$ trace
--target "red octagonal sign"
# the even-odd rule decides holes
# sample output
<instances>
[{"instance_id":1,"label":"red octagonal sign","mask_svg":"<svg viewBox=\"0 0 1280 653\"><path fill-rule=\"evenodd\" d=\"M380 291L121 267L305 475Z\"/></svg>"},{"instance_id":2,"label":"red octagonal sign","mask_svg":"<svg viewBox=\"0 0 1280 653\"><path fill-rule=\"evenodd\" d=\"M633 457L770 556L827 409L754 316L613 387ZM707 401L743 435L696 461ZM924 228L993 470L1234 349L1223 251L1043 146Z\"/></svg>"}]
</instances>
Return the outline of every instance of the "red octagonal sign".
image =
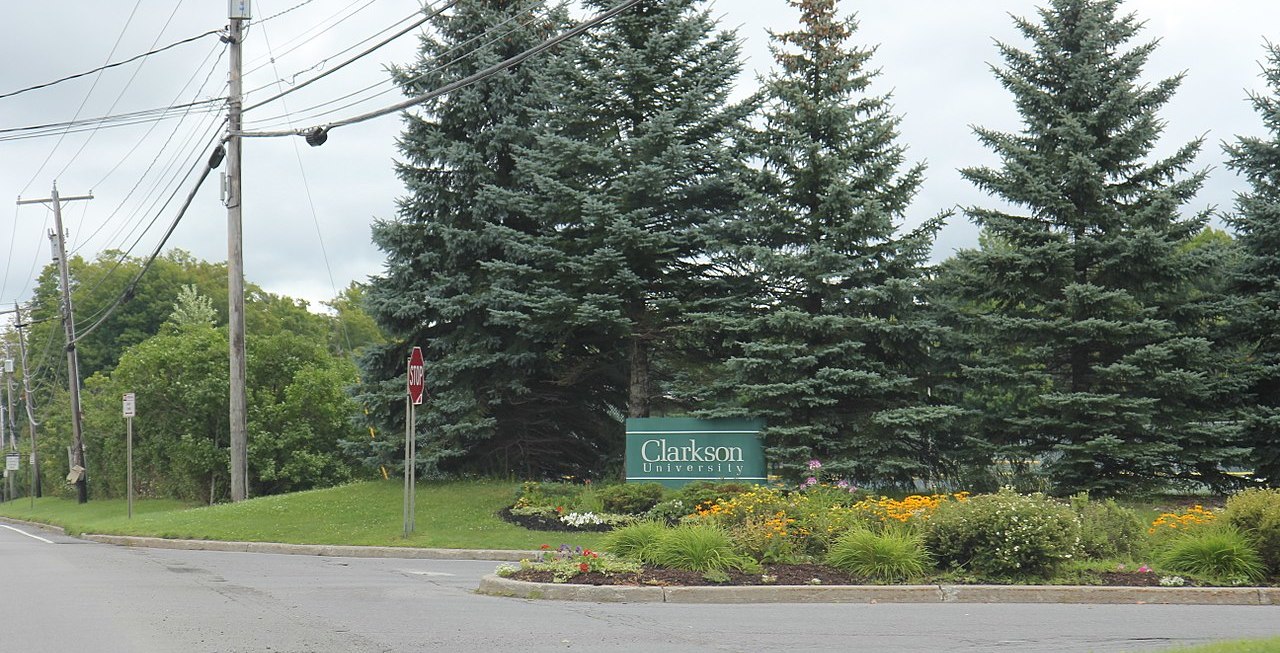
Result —
<instances>
[{"instance_id":1,"label":"red octagonal sign","mask_svg":"<svg viewBox=\"0 0 1280 653\"><path fill-rule=\"evenodd\" d=\"M421 405L425 394L424 361L421 348L416 346L412 350L409 360L407 376L409 397L414 405Z\"/></svg>"}]
</instances>

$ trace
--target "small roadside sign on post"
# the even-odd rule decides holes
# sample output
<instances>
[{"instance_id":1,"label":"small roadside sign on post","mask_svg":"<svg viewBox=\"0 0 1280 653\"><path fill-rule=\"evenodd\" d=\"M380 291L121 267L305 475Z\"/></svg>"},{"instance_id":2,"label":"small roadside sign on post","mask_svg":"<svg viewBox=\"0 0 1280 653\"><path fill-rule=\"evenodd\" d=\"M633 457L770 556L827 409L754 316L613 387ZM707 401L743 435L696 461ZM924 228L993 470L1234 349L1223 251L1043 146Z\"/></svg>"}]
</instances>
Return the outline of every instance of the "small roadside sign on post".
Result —
<instances>
[{"instance_id":1,"label":"small roadside sign on post","mask_svg":"<svg viewBox=\"0 0 1280 653\"><path fill-rule=\"evenodd\" d=\"M415 531L416 493L416 406L422 403L425 393L425 371L424 360L421 348L414 346L409 357L406 376L407 384L404 486L404 537L408 537Z\"/></svg>"},{"instance_id":2,"label":"small roadside sign on post","mask_svg":"<svg viewBox=\"0 0 1280 653\"><path fill-rule=\"evenodd\" d=\"M133 512L134 490L132 445L133 441L132 421L136 414L136 407L135 394L131 392L123 395L122 402L122 410L127 426L127 494L128 518L131 519Z\"/></svg>"}]
</instances>

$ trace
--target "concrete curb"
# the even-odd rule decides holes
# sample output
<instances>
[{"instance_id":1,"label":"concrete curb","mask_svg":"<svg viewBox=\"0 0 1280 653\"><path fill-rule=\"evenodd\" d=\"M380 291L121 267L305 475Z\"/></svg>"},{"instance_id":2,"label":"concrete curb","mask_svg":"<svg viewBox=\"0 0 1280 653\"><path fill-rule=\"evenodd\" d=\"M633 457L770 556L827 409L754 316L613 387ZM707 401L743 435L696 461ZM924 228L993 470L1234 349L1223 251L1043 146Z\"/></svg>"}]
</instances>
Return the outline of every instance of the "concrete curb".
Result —
<instances>
[{"instance_id":1,"label":"concrete curb","mask_svg":"<svg viewBox=\"0 0 1280 653\"><path fill-rule=\"evenodd\" d=\"M1021 603L1114 604L1280 605L1280 588L1268 587L1230 588L1190 588L1082 586L921 585L911 586L714 586L692 587L597 586L562 583L533 583L485 575L476 592L492 596L569 601L635 603L913 603ZM514 562L538 557L540 551L437 549L425 548L295 544L194 540L91 534L81 534L80 539L117 546L167 549L364 558L475 560ZM2 522L25 525L65 534L62 528L3 517Z\"/></svg>"},{"instance_id":2,"label":"concrete curb","mask_svg":"<svg viewBox=\"0 0 1280 653\"><path fill-rule=\"evenodd\" d=\"M536 557L539 552L529 551L493 550L432 549L428 548L290 544L255 542L237 542L173 539L93 534L81 534L81 538L89 541L120 546L168 549L263 553L339 557L466 560L485 560L515 562Z\"/></svg>"},{"instance_id":3,"label":"concrete curb","mask_svg":"<svg viewBox=\"0 0 1280 653\"><path fill-rule=\"evenodd\" d=\"M1155 587L937 585L915 586L760 586L670 587L596 586L516 581L493 575L482 577L477 593L514 598L601 602L717 603L722 604L755 603L1049 603L1072 604L1176 604L1199 605L1280 605L1280 588L1177 588Z\"/></svg>"},{"instance_id":4,"label":"concrete curb","mask_svg":"<svg viewBox=\"0 0 1280 653\"><path fill-rule=\"evenodd\" d=\"M31 527L58 534L59 535L67 535L64 528L39 522L34 522L8 517L0 517L0 523L5 523L13 525L19 525Z\"/></svg>"}]
</instances>

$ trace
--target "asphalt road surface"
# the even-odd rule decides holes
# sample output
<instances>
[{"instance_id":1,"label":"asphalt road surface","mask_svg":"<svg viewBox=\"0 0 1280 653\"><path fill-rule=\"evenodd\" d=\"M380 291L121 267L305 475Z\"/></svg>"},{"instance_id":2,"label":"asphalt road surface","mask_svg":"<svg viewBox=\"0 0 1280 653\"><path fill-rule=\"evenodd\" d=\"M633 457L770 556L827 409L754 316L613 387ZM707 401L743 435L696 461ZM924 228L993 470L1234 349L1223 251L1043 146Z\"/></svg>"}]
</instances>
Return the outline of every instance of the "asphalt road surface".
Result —
<instances>
[{"instance_id":1,"label":"asphalt road surface","mask_svg":"<svg viewBox=\"0 0 1280 653\"><path fill-rule=\"evenodd\" d=\"M1221 639L1280 636L1280 606L1243 606L899 604L778 604L756 605L607 604L521 600L475 595L479 577L494 570L494 562L340 558L119 548L51 534L28 527L0 526L0 644L5 652L314 652L488 651L787 652L817 651L868 652L949 651L1072 652L1148 651Z\"/></svg>"}]
</instances>

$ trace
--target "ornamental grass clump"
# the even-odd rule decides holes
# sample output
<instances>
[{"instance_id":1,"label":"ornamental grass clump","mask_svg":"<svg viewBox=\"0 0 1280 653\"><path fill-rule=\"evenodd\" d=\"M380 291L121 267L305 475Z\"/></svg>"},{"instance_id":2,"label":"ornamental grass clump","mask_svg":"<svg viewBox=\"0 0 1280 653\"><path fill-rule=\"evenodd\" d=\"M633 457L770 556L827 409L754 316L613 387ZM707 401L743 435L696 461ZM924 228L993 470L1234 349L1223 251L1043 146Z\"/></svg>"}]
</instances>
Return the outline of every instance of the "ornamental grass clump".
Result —
<instances>
[{"instance_id":1,"label":"ornamental grass clump","mask_svg":"<svg viewBox=\"0 0 1280 653\"><path fill-rule=\"evenodd\" d=\"M654 565L697 572L723 572L728 570L759 571L759 565L755 560L739 551L726 531L716 526L705 524L684 524L671 529L655 544L653 551Z\"/></svg>"},{"instance_id":2,"label":"ornamental grass clump","mask_svg":"<svg viewBox=\"0 0 1280 653\"><path fill-rule=\"evenodd\" d=\"M662 523L650 521L645 521L616 529L608 534L603 541L603 547L617 557L648 564L653 564L655 560L655 553L658 542L666 535L669 529Z\"/></svg>"},{"instance_id":3,"label":"ornamental grass clump","mask_svg":"<svg viewBox=\"0 0 1280 653\"><path fill-rule=\"evenodd\" d=\"M1059 566L1077 554L1080 541L1080 522L1071 508L1040 494L1020 495L1006 488L994 494L974 496L967 501L942 502L923 526L924 543L940 566L972 573L995 580L1017 580L1046 578L1052 576Z\"/></svg>"},{"instance_id":4,"label":"ornamental grass clump","mask_svg":"<svg viewBox=\"0 0 1280 653\"><path fill-rule=\"evenodd\" d=\"M827 553L826 560L827 564L856 575L884 582L898 582L921 576L930 565L930 560L920 536L898 529L890 529L879 533L864 529L854 529L838 538Z\"/></svg>"},{"instance_id":5,"label":"ornamental grass clump","mask_svg":"<svg viewBox=\"0 0 1280 653\"><path fill-rule=\"evenodd\" d=\"M1229 498L1226 503L1224 517L1226 521L1252 540L1268 573L1272 575L1280 576L1280 488L1264 489L1254 488L1245 490Z\"/></svg>"},{"instance_id":6,"label":"ornamental grass clump","mask_svg":"<svg viewBox=\"0 0 1280 653\"><path fill-rule=\"evenodd\" d=\"M1157 561L1165 569L1208 578L1214 581L1234 585L1246 584L1260 580L1265 574L1265 568L1251 541L1236 529L1226 524L1213 527L1199 529L1168 540L1157 554Z\"/></svg>"}]
</instances>

